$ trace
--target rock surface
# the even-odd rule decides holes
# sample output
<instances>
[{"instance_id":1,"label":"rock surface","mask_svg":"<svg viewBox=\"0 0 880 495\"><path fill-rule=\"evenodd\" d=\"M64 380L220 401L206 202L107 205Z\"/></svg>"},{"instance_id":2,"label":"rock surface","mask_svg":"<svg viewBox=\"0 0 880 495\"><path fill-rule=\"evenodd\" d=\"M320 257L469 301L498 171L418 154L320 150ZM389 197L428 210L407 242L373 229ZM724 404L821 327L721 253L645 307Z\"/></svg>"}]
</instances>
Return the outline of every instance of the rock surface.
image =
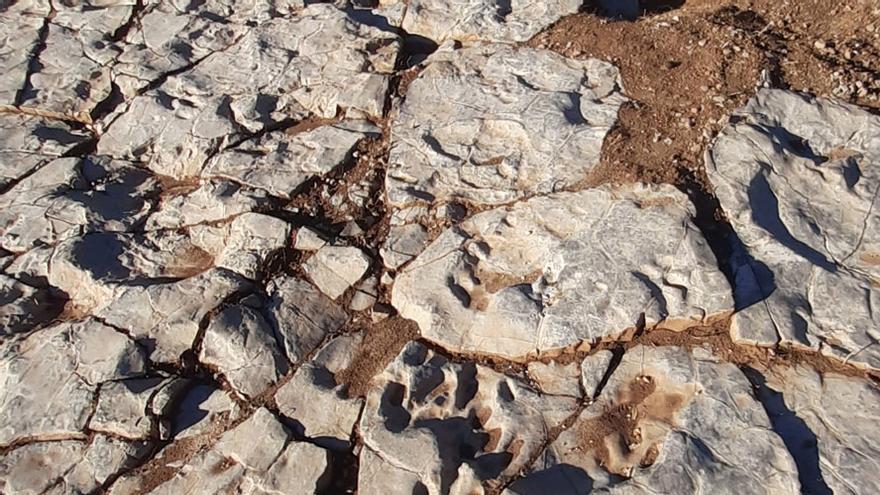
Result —
<instances>
[{"instance_id":1,"label":"rock surface","mask_svg":"<svg viewBox=\"0 0 880 495\"><path fill-rule=\"evenodd\" d=\"M324 246L304 263L303 268L318 288L331 299L338 299L346 290L360 279L368 269L370 262L369 257L356 247L344 246Z\"/></svg>"},{"instance_id":2,"label":"rock surface","mask_svg":"<svg viewBox=\"0 0 880 495\"><path fill-rule=\"evenodd\" d=\"M706 241L690 219L691 209L686 197L673 188L660 186L601 189L547 195L478 214L444 232L414 261L399 273L393 288L392 303L404 317L417 321L423 336L451 350L482 353L517 358L616 335L639 324L641 319L674 327L682 319L698 319L734 309L729 287Z\"/></svg>"},{"instance_id":3,"label":"rock surface","mask_svg":"<svg viewBox=\"0 0 880 495\"><path fill-rule=\"evenodd\" d=\"M813 348L873 368L880 368L880 348L877 344L880 317L874 309L880 302L880 214L877 209L880 179L880 118L856 108L826 100L812 101L794 93L764 89L740 113L738 119L723 131L707 156L708 171L719 199L743 247L739 257L735 260L737 300L740 307L733 330L733 339L765 345L781 343Z\"/></svg>"},{"instance_id":4,"label":"rock surface","mask_svg":"<svg viewBox=\"0 0 880 495\"><path fill-rule=\"evenodd\" d=\"M614 66L597 60L571 60L548 51L497 44L487 44L456 50L447 46L431 55L428 66L408 88L406 98L394 119L386 187L389 201L397 207L419 200L436 201L462 200L478 204L500 204L537 193L548 193L582 180L598 161L603 139L615 121L618 109L625 99L621 94L618 71Z\"/></svg>"}]
</instances>

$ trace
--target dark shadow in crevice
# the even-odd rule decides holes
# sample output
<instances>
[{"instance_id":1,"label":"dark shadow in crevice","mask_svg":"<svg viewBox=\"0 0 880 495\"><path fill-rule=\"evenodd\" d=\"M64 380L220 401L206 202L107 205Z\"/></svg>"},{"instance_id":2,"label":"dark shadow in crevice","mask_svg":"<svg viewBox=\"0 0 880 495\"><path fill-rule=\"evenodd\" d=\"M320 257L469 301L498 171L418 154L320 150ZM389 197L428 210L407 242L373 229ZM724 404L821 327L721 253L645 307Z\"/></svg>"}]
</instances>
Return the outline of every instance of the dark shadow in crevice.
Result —
<instances>
[{"instance_id":1,"label":"dark shadow in crevice","mask_svg":"<svg viewBox=\"0 0 880 495\"><path fill-rule=\"evenodd\" d=\"M659 14L680 8L686 3L685 0L587 0L584 5L584 9L587 11L603 17L633 21L641 17Z\"/></svg>"},{"instance_id":2,"label":"dark shadow in crevice","mask_svg":"<svg viewBox=\"0 0 880 495\"><path fill-rule=\"evenodd\" d=\"M833 495L832 491L825 481L819 462L818 440L805 422L787 407L782 394L768 387L764 376L755 369L745 366L740 369L751 383L753 388L755 397L761 402L770 420L773 430L782 440L797 466L802 493L808 495Z\"/></svg>"},{"instance_id":3,"label":"dark shadow in crevice","mask_svg":"<svg viewBox=\"0 0 880 495\"><path fill-rule=\"evenodd\" d=\"M510 485L507 490L513 495L542 495L546 494L563 495L585 495L592 492L593 486L593 481L583 469L569 464L559 464L546 469L531 473Z\"/></svg>"}]
</instances>

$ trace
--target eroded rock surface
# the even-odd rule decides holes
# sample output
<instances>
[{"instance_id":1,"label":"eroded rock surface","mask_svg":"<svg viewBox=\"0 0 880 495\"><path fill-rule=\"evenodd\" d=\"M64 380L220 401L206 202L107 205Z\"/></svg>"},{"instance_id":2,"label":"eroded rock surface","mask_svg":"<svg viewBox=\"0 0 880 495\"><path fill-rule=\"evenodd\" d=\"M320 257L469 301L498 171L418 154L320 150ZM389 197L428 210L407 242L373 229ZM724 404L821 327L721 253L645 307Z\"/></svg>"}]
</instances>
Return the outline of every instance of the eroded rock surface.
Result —
<instances>
[{"instance_id":1,"label":"eroded rock surface","mask_svg":"<svg viewBox=\"0 0 880 495\"><path fill-rule=\"evenodd\" d=\"M880 319L875 309L880 301L880 217L877 198L880 191L880 118L857 108L825 100L810 100L794 93L768 90L760 92L721 134L707 156L708 171L722 205L743 247L740 256L735 259L737 300L743 308L737 315L732 335L736 340L766 345L781 343L812 348L874 368L880 368L880 347L876 346Z\"/></svg>"},{"instance_id":2,"label":"eroded rock surface","mask_svg":"<svg viewBox=\"0 0 880 495\"><path fill-rule=\"evenodd\" d=\"M417 201L444 201L459 199L478 204L499 204L537 193L547 193L582 180L598 161L603 140L616 118L618 108L625 99L621 94L618 71L613 65L597 60L572 60L548 51L497 44L486 44L455 50L446 46L432 55L426 68L409 86L406 99L394 119L386 187L389 201L397 206Z\"/></svg>"},{"instance_id":3,"label":"eroded rock surface","mask_svg":"<svg viewBox=\"0 0 880 495\"><path fill-rule=\"evenodd\" d=\"M734 309L730 288L704 238L691 220L691 207L685 195L670 187L627 187L619 189L597 189L548 195L481 213L442 233L418 258L400 272L393 287L392 302L404 317L417 320L422 336L449 349L517 358L615 335L640 324L642 318L650 324L661 322L673 327L683 319L697 319Z\"/></svg>"}]
</instances>

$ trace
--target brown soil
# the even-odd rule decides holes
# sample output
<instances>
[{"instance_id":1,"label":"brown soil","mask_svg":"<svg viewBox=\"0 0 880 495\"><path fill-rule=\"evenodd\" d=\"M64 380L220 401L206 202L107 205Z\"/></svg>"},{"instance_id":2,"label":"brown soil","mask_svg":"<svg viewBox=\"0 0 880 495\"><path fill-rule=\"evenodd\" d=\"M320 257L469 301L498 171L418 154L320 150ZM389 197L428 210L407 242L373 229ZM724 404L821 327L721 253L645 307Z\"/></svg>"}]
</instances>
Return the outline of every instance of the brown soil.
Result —
<instances>
[{"instance_id":1,"label":"brown soil","mask_svg":"<svg viewBox=\"0 0 880 495\"><path fill-rule=\"evenodd\" d=\"M369 391L372 378L387 366L406 344L418 336L418 325L413 321L396 316L392 316L370 326L366 330L365 336L354 357L349 367L336 375L337 382L348 386L347 390L350 397L363 396Z\"/></svg>"},{"instance_id":2,"label":"brown soil","mask_svg":"<svg viewBox=\"0 0 880 495\"><path fill-rule=\"evenodd\" d=\"M632 21L611 20L589 13L567 17L530 41L528 45L549 48L570 57L594 57L610 61L620 68L626 94L633 100L621 109L617 126L606 136L601 163L581 186L642 181L685 185L693 179L708 187L701 154L726 121L728 115L752 96L765 69L773 87L789 88L822 96L836 97L873 109L880 109L880 7L874 0L848 0L836 3L825 0L688 0L681 9Z\"/></svg>"}]
</instances>

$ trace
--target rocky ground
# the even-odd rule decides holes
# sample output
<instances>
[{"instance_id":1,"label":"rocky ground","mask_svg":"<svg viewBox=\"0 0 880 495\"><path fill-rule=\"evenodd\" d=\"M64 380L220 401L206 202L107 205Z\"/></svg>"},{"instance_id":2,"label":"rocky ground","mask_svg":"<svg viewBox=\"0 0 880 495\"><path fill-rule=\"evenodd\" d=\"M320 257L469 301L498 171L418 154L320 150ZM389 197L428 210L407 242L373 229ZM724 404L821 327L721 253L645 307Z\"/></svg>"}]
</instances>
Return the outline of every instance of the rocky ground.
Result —
<instances>
[{"instance_id":1,"label":"rocky ground","mask_svg":"<svg viewBox=\"0 0 880 495\"><path fill-rule=\"evenodd\" d=\"M0 493L497 494L871 494L880 492L880 139L880 5L874 0L667 0L573 1L404 0L322 2L295 0L18 0L0 3Z\"/></svg>"}]
</instances>

